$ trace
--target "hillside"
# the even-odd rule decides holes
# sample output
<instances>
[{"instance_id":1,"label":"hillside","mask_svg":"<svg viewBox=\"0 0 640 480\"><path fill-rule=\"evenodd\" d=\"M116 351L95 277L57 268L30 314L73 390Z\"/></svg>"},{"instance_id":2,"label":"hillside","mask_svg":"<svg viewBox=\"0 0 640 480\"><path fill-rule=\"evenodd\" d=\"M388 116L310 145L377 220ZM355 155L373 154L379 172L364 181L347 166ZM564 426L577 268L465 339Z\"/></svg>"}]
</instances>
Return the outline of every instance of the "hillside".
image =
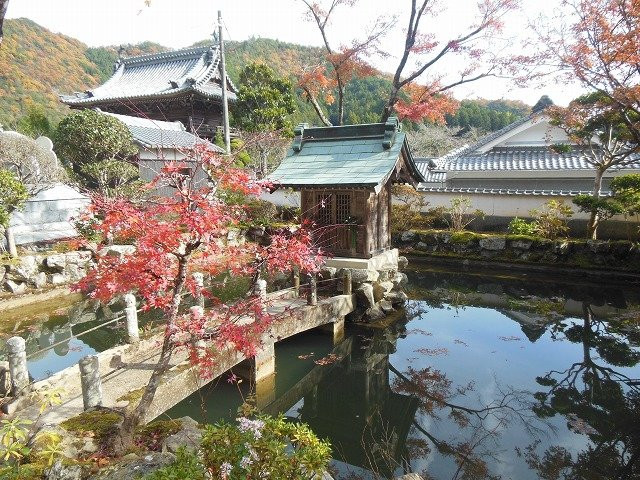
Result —
<instances>
[{"instance_id":1,"label":"hillside","mask_svg":"<svg viewBox=\"0 0 640 480\"><path fill-rule=\"evenodd\" d=\"M27 19L6 20L5 40L0 49L0 123L10 128L33 107L41 108L55 123L70 110L58 101L57 94L85 90L101 83L110 76L120 48L114 46L91 48L79 41L50 31ZM300 66L322 62L322 49L281 42L270 39L253 38L240 42L227 42L227 60L229 75L237 82L241 68L252 62L264 62L275 70L278 75L291 78ZM527 113L529 108L520 102L497 100L464 100L459 112L447 119L450 126L467 129L471 127L484 131L498 129ZM345 106L345 118L348 123L376 122L390 89L389 77L382 75L355 80L348 85ZM318 124L313 108L297 95L297 112L291 117L294 123L306 122ZM124 46L124 56L159 52L167 49L150 41L135 45ZM325 105L330 117L335 118L335 105Z\"/></svg>"}]
</instances>

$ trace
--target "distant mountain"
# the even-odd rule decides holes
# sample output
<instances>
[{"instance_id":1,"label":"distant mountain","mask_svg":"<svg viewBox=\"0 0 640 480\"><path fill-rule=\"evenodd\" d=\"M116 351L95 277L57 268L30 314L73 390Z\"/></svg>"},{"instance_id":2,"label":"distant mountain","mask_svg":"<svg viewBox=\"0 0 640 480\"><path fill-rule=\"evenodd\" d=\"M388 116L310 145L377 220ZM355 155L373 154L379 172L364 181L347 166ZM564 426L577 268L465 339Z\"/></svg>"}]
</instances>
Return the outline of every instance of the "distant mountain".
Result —
<instances>
[{"instance_id":1,"label":"distant mountain","mask_svg":"<svg viewBox=\"0 0 640 480\"><path fill-rule=\"evenodd\" d=\"M5 21L5 38L0 51L0 123L10 128L33 107L41 108L55 123L70 110L58 101L58 94L84 90L97 86L111 75L120 47L114 46L91 48L79 41L63 35L54 33L27 19L14 19ZM232 79L237 82L241 68L252 62L263 62L273 68L278 75L292 78L301 65L322 63L323 55L322 49L260 38L253 38L240 42L226 42L228 71ZM381 73L379 76L357 79L349 84L345 107L347 123L374 122L378 120L390 88L390 77ZM469 100L464 103L466 114L453 116L449 120L450 125L464 128L474 127L484 130L494 130L528 113L528 107L520 102ZM306 122L314 124L318 122L312 107L297 95L297 110L292 119L294 123ZM150 42L123 46L125 56L154 53L167 50L164 46ZM324 105L332 119L336 117L336 105ZM207 45L205 40L195 45Z\"/></svg>"}]
</instances>

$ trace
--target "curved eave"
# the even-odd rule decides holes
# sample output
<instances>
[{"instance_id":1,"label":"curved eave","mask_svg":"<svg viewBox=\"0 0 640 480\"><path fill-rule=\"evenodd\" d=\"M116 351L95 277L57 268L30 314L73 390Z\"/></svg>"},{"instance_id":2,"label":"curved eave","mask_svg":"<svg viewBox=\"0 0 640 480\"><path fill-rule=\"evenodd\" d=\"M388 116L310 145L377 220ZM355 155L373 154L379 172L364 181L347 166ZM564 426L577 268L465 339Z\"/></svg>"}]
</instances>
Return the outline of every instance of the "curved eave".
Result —
<instances>
[{"instance_id":1,"label":"curved eave","mask_svg":"<svg viewBox=\"0 0 640 480\"><path fill-rule=\"evenodd\" d=\"M197 88L189 88L173 90L169 92L164 92L153 94L146 94L133 96L115 97L91 97L79 99L68 96L59 96L61 102L69 106L84 106L88 107L109 104L125 104L134 101L141 101L148 100L153 101L177 98L186 94L195 93L209 100L221 100L221 94L213 94L206 92L201 89ZM235 102L236 98L235 93L229 92L228 97L229 101Z\"/></svg>"}]
</instances>

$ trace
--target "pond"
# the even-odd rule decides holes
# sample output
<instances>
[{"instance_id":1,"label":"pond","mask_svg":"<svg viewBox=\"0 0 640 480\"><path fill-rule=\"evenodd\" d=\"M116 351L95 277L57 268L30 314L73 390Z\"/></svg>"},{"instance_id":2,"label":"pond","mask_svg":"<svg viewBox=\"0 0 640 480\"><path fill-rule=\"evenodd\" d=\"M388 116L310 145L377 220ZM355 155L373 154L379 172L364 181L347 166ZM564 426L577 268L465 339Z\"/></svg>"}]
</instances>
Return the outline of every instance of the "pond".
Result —
<instances>
[{"instance_id":1,"label":"pond","mask_svg":"<svg viewBox=\"0 0 640 480\"><path fill-rule=\"evenodd\" d=\"M405 471L414 471L429 479L484 478L523 479L554 478L555 473L569 475L565 478L639 478L640 428L640 290L637 285L593 284L574 277L554 278L498 272L459 272L416 265L409 275L410 304L398 317L376 326L349 326L346 341L334 347L328 335L317 332L303 334L276 345L276 374L272 384L259 385L255 400L269 414L284 413L290 420L307 422L317 434L332 441L336 478L387 478ZM172 417L187 415L208 422L234 418L236 409L252 390L228 374L167 412Z\"/></svg>"},{"instance_id":2,"label":"pond","mask_svg":"<svg viewBox=\"0 0 640 480\"><path fill-rule=\"evenodd\" d=\"M254 387L240 380L241 368L220 377L167 412L172 417L189 415L201 421L233 420L241 403L248 399L270 414L283 413L289 420L307 422L317 434L333 444L333 469L337 479L386 478L413 470L428 479L640 478L640 287L632 284L590 283L579 277L554 277L499 271L462 271L415 262L408 273L410 301L404 310L376 325L348 325L346 339L334 346L331 335L315 330L276 344L276 376ZM59 346L28 364L33 377L40 378L74 363L88 353L104 350L123 341L123 326L89 333L76 339L70 338L117 314L120 304L105 308L75 297L47 310L24 313L10 330L0 331L5 336L18 332L26 337L29 353L63 340Z\"/></svg>"}]
</instances>

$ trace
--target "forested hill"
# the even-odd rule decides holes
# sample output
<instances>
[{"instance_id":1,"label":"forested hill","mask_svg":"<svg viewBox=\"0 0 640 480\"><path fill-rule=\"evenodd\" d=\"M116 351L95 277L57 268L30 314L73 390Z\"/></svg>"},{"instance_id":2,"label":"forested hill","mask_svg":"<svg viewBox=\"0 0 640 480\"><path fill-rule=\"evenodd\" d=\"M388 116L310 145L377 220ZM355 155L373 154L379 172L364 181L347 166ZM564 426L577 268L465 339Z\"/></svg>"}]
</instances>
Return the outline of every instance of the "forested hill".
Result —
<instances>
[{"instance_id":1,"label":"forested hill","mask_svg":"<svg viewBox=\"0 0 640 480\"><path fill-rule=\"evenodd\" d=\"M41 108L54 123L69 111L58 100L57 94L85 90L96 86L111 75L119 46L91 48L79 41L50 31L27 19L16 19L5 21L5 38L0 51L0 124L11 127L32 108ZM272 67L279 75L290 77L302 65L322 62L322 51L316 48L259 38L227 43L227 60L230 77L236 82L240 71L248 63L256 61L263 62ZM520 102L504 101L464 100L457 114L447 119L449 125L462 128L473 127L483 130L495 130L528 113L529 107ZM389 77L382 75L357 80L349 83L345 108L347 123L374 122L378 120L390 88ZM318 124L312 107L298 96L298 110L292 120L296 123L303 121ZM150 42L125 46L125 56L165 51L163 46ZM331 117L335 106L325 105Z\"/></svg>"}]
</instances>

